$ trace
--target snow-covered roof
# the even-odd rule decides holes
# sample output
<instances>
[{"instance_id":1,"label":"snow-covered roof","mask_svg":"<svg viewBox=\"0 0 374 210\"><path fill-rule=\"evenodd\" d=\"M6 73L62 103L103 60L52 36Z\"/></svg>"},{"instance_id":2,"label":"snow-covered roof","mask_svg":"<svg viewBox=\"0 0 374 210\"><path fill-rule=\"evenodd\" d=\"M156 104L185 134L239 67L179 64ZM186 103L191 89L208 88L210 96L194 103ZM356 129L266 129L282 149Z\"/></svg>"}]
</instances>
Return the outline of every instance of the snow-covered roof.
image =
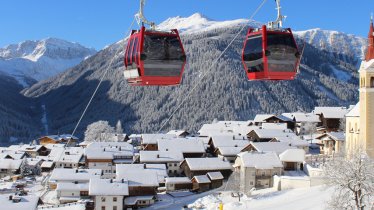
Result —
<instances>
[{"instance_id":1,"label":"snow-covered roof","mask_svg":"<svg viewBox=\"0 0 374 210\"><path fill-rule=\"evenodd\" d=\"M322 134L320 136L316 137L316 139L323 140L325 140L322 138L328 137L332 139L332 140L339 141L344 141L345 139L345 133L343 132L332 132L328 133Z\"/></svg>"},{"instance_id":2,"label":"snow-covered roof","mask_svg":"<svg viewBox=\"0 0 374 210\"><path fill-rule=\"evenodd\" d=\"M141 134L142 138L142 144L157 144L158 140L163 139L173 139L177 137L173 134Z\"/></svg>"},{"instance_id":3,"label":"snow-covered roof","mask_svg":"<svg viewBox=\"0 0 374 210\"><path fill-rule=\"evenodd\" d=\"M87 182L92 178L100 178L102 173L102 169L73 169L59 168L55 168L52 173L50 179L52 181L72 181Z\"/></svg>"},{"instance_id":4,"label":"snow-covered roof","mask_svg":"<svg viewBox=\"0 0 374 210\"><path fill-rule=\"evenodd\" d=\"M54 163L53 161L45 161L41 164L41 168L52 168Z\"/></svg>"},{"instance_id":5,"label":"snow-covered roof","mask_svg":"<svg viewBox=\"0 0 374 210\"><path fill-rule=\"evenodd\" d=\"M283 167L282 163L279 158L275 152L269 152L265 153L259 152L243 152L238 155L238 157L242 159L241 160L242 166L247 167L253 167L257 169L272 169L275 167Z\"/></svg>"},{"instance_id":6,"label":"snow-covered roof","mask_svg":"<svg viewBox=\"0 0 374 210\"><path fill-rule=\"evenodd\" d=\"M1 159L0 162L0 169L14 170L18 170L20 167L23 161L23 160L4 159Z\"/></svg>"},{"instance_id":7,"label":"snow-covered roof","mask_svg":"<svg viewBox=\"0 0 374 210\"><path fill-rule=\"evenodd\" d=\"M189 178L185 177L167 177L169 178L165 178L165 183L168 184L168 183L172 184L187 183L191 183L191 180Z\"/></svg>"},{"instance_id":8,"label":"snow-covered roof","mask_svg":"<svg viewBox=\"0 0 374 210\"><path fill-rule=\"evenodd\" d=\"M289 129L284 130L276 129L255 129L251 132L255 132L259 138L264 139L269 139L277 137L293 137L297 135Z\"/></svg>"},{"instance_id":9,"label":"snow-covered roof","mask_svg":"<svg viewBox=\"0 0 374 210\"><path fill-rule=\"evenodd\" d=\"M89 184L87 183L78 183L64 182L59 182L61 183L57 183L57 187L56 190L59 191L88 191L89 189Z\"/></svg>"},{"instance_id":10,"label":"snow-covered roof","mask_svg":"<svg viewBox=\"0 0 374 210\"><path fill-rule=\"evenodd\" d=\"M150 196L152 195L148 196L136 196L126 197L124 200L124 204L127 205L134 205L139 201L146 201L154 199L154 196Z\"/></svg>"},{"instance_id":11,"label":"snow-covered roof","mask_svg":"<svg viewBox=\"0 0 374 210\"><path fill-rule=\"evenodd\" d=\"M203 142L199 139L192 139L180 138L176 138L174 139L162 139L158 140L158 150L161 151L170 151L186 153L205 153L205 148Z\"/></svg>"},{"instance_id":12,"label":"snow-covered roof","mask_svg":"<svg viewBox=\"0 0 374 210\"><path fill-rule=\"evenodd\" d=\"M295 137L276 137L273 139L280 142L287 143L289 145L296 147L305 147L311 145L306 140L302 140L299 136Z\"/></svg>"},{"instance_id":13,"label":"snow-covered roof","mask_svg":"<svg viewBox=\"0 0 374 210\"><path fill-rule=\"evenodd\" d=\"M287 150L288 149L293 149L296 147L291 146L287 143L283 142L251 142L251 145L255 148L257 152L274 152L277 154L279 154Z\"/></svg>"},{"instance_id":14,"label":"snow-covered roof","mask_svg":"<svg viewBox=\"0 0 374 210\"><path fill-rule=\"evenodd\" d=\"M186 134L188 135L188 132L185 130L171 130L166 134L169 134L174 135L178 137L183 135Z\"/></svg>"},{"instance_id":15,"label":"snow-covered roof","mask_svg":"<svg viewBox=\"0 0 374 210\"><path fill-rule=\"evenodd\" d=\"M61 157L64 153L65 152L65 148L63 147L48 147L48 146L47 144L47 148L50 148L51 150L48 156L48 159L53 160L55 162L57 162ZM55 145L61 145L59 144L52 144ZM51 145L50 143L49 145Z\"/></svg>"},{"instance_id":16,"label":"snow-covered roof","mask_svg":"<svg viewBox=\"0 0 374 210\"><path fill-rule=\"evenodd\" d=\"M315 114L319 114L317 115L323 114L324 118L333 119L342 119L347 114L348 110L346 107L315 107L314 111L312 112Z\"/></svg>"},{"instance_id":17,"label":"snow-covered roof","mask_svg":"<svg viewBox=\"0 0 374 210\"><path fill-rule=\"evenodd\" d=\"M297 162L301 163L305 161L305 151L302 149L287 149L287 150L280 154L279 157L282 162Z\"/></svg>"},{"instance_id":18,"label":"snow-covered roof","mask_svg":"<svg viewBox=\"0 0 374 210\"><path fill-rule=\"evenodd\" d=\"M226 146L228 147L232 147L239 146L237 147L244 146L245 146L249 144L249 140L248 140L247 136L229 135L212 135L211 138L212 142L215 147L222 147Z\"/></svg>"},{"instance_id":19,"label":"snow-covered roof","mask_svg":"<svg viewBox=\"0 0 374 210\"><path fill-rule=\"evenodd\" d=\"M127 180L122 179L118 180L102 179L90 179L89 186L89 195L94 196L128 196L129 194L129 185Z\"/></svg>"},{"instance_id":20,"label":"snow-covered roof","mask_svg":"<svg viewBox=\"0 0 374 210\"><path fill-rule=\"evenodd\" d=\"M23 145L12 145L7 148L10 150L19 151L32 152L36 152L45 146L39 145L33 145L25 144Z\"/></svg>"},{"instance_id":21,"label":"snow-covered roof","mask_svg":"<svg viewBox=\"0 0 374 210\"><path fill-rule=\"evenodd\" d=\"M79 163L83 155L81 154L77 154L71 155L63 154L57 162L62 163L75 163L75 164Z\"/></svg>"},{"instance_id":22,"label":"snow-covered roof","mask_svg":"<svg viewBox=\"0 0 374 210\"><path fill-rule=\"evenodd\" d=\"M140 156L140 162L143 163L159 163L176 162L180 162L184 160L184 158L182 152L178 151L141 151L139 152Z\"/></svg>"},{"instance_id":23,"label":"snow-covered roof","mask_svg":"<svg viewBox=\"0 0 374 210\"><path fill-rule=\"evenodd\" d=\"M221 172L208 172L207 175L210 179L211 180L219 180L224 179L224 178Z\"/></svg>"},{"instance_id":24,"label":"snow-covered roof","mask_svg":"<svg viewBox=\"0 0 374 210\"><path fill-rule=\"evenodd\" d=\"M232 169L232 167L230 163L222 160L223 159L217 158L186 158L185 160L189 167L191 171L196 171L205 170L209 171L216 170L221 170Z\"/></svg>"},{"instance_id":25,"label":"snow-covered roof","mask_svg":"<svg viewBox=\"0 0 374 210\"><path fill-rule=\"evenodd\" d=\"M27 158L27 165L31 166L35 166L39 165L42 160L41 159L33 158Z\"/></svg>"},{"instance_id":26,"label":"snow-covered roof","mask_svg":"<svg viewBox=\"0 0 374 210\"><path fill-rule=\"evenodd\" d=\"M119 179L127 179L129 182L129 186L157 186L164 181L167 176L166 165L164 164L117 164L116 167L116 178Z\"/></svg>"},{"instance_id":27,"label":"snow-covered roof","mask_svg":"<svg viewBox=\"0 0 374 210\"><path fill-rule=\"evenodd\" d=\"M228 147L224 146L226 147L217 147L217 149L223 157L224 156L235 156L241 152L245 147L245 146L232 147ZM249 142L248 143L249 145Z\"/></svg>"},{"instance_id":28,"label":"snow-covered roof","mask_svg":"<svg viewBox=\"0 0 374 210\"><path fill-rule=\"evenodd\" d=\"M232 134L234 133L234 129L232 125L231 124L219 123L213 123L211 124L204 124L198 132L200 135L201 136L209 136L214 135L219 133L223 133Z\"/></svg>"},{"instance_id":29,"label":"snow-covered roof","mask_svg":"<svg viewBox=\"0 0 374 210\"><path fill-rule=\"evenodd\" d=\"M305 113L297 112L295 113L283 113L282 115L288 118L293 119L297 122L309 122L316 123L320 122L319 116L315 114L311 113Z\"/></svg>"},{"instance_id":30,"label":"snow-covered roof","mask_svg":"<svg viewBox=\"0 0 374 210\"><path fill-rule=\"evenodd\" d=\"M354 108L350 110L345 116L348 117L359 117L360 115L360 102L359 102L353 107Z\"/></svg>"},{"instance_id":31,"label":"snow-covered roof","mask_svg":"<svg viewBox=\"0 0 374 210\"><path fill-rule=\"evenodd\" d=\"M90 144L85 148L85 154L88 160L89 159L101 159L112 160L117 158L128 157L132 157L134 153L134 146L126 142L94 142Z\"/></svg>"},{"instance_id":32,"label":"snow-covered roof","mask_svg":"<svg viewBox=\"0 0 374 210\"><path fill-rule=\"evenodd\" d=\"M211 183L211 181L208 177L207 175L201 175L197 176L194 176L193 179L195 179L197 183L202 183L200 184L207 183Z\"/></svg>"},{"instance_id":33,"label":"snow-covered roof","mask_svg":"<svg viewBox=\"0 0 374 210\"><path fill-rule=\"evenodd\" d=\"M262 129L276 129L283 130L287 129L287 123L262 123L262 126L261 124Z\"/></svg>"},{"instance_id":34,"label":"snow-covered roof","mask_svg":"<svg viewBox=\"0 0 374 210\"><path fill-rule=\"evenodd\" d=\"M266 119L273 117L275 117L275 115L269 114L257 114L254 119L254 122L265 122Z\"/></svg>"},{"instance_id":35,"label":"snow-covered roof","mask_svg":"<svg viewBox=\"0 0 374 210\"><path fill-rule=\"evenodd\" d=\"M4 195L0 195L0 199L1 209L8 210L36 210L39 199L39 197L31 195L23 196L19 196L20 199L21 197L21 201L17 203L15 203L11 200L9 200L9 194L2 194Z\"/></svg>"},{"instance_id":36,"label":"snow-covered roof","mask_svg":"<svg viewBox=\"0 0 374 210\"><path fill-rule=\"evenodd\" d=\"M5 148L0 150L0 159L3 159L7 157L8 156L13 159L22 159L25 155L26 153L24 151L8 150L6 149L8 148Z\"/></svg>"}]
</instances>

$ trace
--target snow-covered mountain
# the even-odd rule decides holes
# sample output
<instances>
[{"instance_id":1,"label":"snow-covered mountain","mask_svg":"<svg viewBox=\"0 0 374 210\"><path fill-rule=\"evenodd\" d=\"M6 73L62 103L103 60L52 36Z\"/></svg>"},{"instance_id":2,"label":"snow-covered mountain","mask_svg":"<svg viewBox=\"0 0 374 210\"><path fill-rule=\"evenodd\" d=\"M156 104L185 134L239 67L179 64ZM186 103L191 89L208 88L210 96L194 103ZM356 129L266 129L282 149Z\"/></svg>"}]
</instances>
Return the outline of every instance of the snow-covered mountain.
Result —
<instances>
[{"instance_id":1,"label":"snow-covered mountain","mask_svg":"<svg viewBox=\"0 0 374 210\"><path fill-rule=\"evenodd\" d=\"M262 24L252 20L250 24L248 19L242 19L223 21L216 21L212 20L205 16L199 13L196 13L188 17L180 17L180 16L169 18L163 22L157 25L157 29L162 30L178 29L182 33L189 33L189 34L193 33L204 32L216 29L224 28L233 27L240 25L249 24L253 26L259 26Z\"/></svg>"},{"instance_id":2,"label":"snow-covered mountain","mask_svg":"<svg viewBox=\"0 0 374 210\"><path fill-rule=\"evenodd\" d=\"M24 86L28 86L30 78L38 81L46 79L78 64L83 60L95 54L97 52L93 49L87 48L77 43L74 43L59 39L53 38L48 38L38 41L27 41L17 44L12 44L3 48L0 48L0 71L14 77Z\"/></svg>"},{"instance_id":3,"label":"snow-covered mountain","mask_svg":"<svg viewBox=\"0 0 374 210\"><path fill-rule=\"evenodd\" d=\"M343 54L347 56L357 57L360 61L364 57L367 43L367 39L365 38L354 35L336 31L328 30L323 30L318 28L316 29L312 29L304 31L298 31L294 32L296 36L304 40L308 43L314 46L319 49L339 54Z\"/></svg>"},{"instance_id":4,"label":"snow-covered mountain","mask_svg":"<svg viewBox=\"0 0 374 210\"><path fill-rule=\"evenodd\" d=\"M214 119L225 120L247 120L259 113L275 113L304 110L309 112L316 106L345 106L357 103L358 91L357 67L366 44L365 39L352 35L331 31L316 29L296 33L299 43L303 42L301 38L307 39L300 72L294 81L263 82L259 81L247 81L240 58L240 54L245 37L246 29L241 33L216 66L213 67L204 79L200 80L200 76L210 69L212 63L244 25L261 25L256 22L249 22L245 20L215 21L198 14L188 17L178 17L170 18L158 25L158 29L164 30L174 28L181 30L181 36L187 56L187 64L184 72L182 85L174 87L129 87L123 76L123 51L126 40L116 42L75 66L54 77L42 81L24 90L12 100L0 102L0 114L1 118L0 139L6 140L15 137L22 141L38 136L34 133L44 133L43 122L48 122L48 129L51 134L59 132L67 133L71 132L110 62L109 71L77 131L80 137L90 123L100 120L108 120L113 126L119 119L127 132L156 132L181 100L195 85L200 84L164 129L188 128L191 132L198 130L202 123L210 122ZM13 50L1 51L1 59L34 55L35 45L23 47L13 46ZM6 98L11 92L5 88L16 86L12 80L2 85L0 78L1 89ZM14 114L6 115L6 113L16 113L17 118ZM23 88L17 87L17 93ZM111 64L111 58L116 59ZM122 50L116 55L117 50Z\"/></svg>"},{"instance_id":5,"label":"snow-covered mountain","mask_svg":"<svg viewBox=\"0 0 374 210\"><path fill-rule=\"evenodd\" d=\"M316 106L345 106L356 103L358 95L357 86L358 85L356 64L365 42L358 42L354 45L360 38L349 35L345 38L335 39L340 42L331 41L332 36L314 36L313 41L331 43L331 48L322 48L307 39L300 73L294 81L265 82L257 81L248 81L242 66L240 55L246 30L241 33L216 66L208 72L208 76L200 81L200 75L209 69L212 63L227 45L240 30L243 24L250 25L247 20L217 21L211 20L200 14L195 14L189 17L178 17L170 18L158 25L158 29L167 29L176 28L182 31L181 36L187 56L187 64L184 72L182 85L174 87L129 87L122 75L123 65L123 51L114 56L118 49L123 50L126 41L122 40L104 49L75 67L64 72L58 77L39 82L23 92L28 97L34 98L41 103L45 104L50 132L68 132L72 130L101 78L103 72L107 70L111 58L115 59L92 104L78 129L78 135L82 134L87 125L98 120L106 120L113 124L121 120L126 132L156 132L174 109L181 99L190 91L192 86L199 84L194 92L171 120L165 129L175 128L185 128L196 132L202 123L209 122L216 118L222 120L247 120L259 113L276 113L303 110L310 111ZM340 51L332 46L336 44L353 46L350 51Z\"/></svg>"}]
</instances>

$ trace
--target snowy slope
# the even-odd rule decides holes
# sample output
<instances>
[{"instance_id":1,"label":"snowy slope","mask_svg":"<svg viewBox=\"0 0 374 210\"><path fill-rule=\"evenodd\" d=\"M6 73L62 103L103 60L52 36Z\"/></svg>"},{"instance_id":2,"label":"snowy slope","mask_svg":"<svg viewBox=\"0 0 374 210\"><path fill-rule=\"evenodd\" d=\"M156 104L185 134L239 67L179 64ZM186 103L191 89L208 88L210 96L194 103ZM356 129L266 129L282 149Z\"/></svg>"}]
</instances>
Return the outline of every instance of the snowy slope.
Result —
<instances>
[{"instance_id":1,"label":"snowy slope","mask_svg":"<svg viewBox=\"0 0 374 210\"><path fill-rule=\"evenodd\" d=\"M97 51L85 47L77 43L73 43L59 39L53 38L48 38L40 41L27 41L17 44L12 44L3 48L0 48L0 71L1 71L16 78L23 86L27 86L27 82L24 82L25 78L31 78L38 81L46 79L78 64L83 60L90 56L94 55Z\"/></svg>"}]
</instances>

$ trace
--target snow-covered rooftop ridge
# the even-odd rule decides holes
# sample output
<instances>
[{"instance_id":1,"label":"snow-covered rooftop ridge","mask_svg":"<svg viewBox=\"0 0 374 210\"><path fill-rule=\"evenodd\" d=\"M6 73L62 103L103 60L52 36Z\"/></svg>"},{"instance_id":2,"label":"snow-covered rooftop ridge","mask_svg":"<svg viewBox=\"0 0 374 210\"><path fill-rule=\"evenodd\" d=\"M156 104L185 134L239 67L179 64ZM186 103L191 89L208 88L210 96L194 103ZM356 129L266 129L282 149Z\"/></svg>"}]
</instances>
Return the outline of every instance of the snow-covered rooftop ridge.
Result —
<instances>
[{"instance_id":1,"label":"snow-covered rooftop ridge","mask_svg":"<svg viewBox=\"0 0 374 210\"><path fill-rule=\"evenodd\" d=\"M164 30L177 29L183 33L194 33L203 31L207 31L219 28L224 28L237 25L249 24L255 26L260 26L260 23L254 21L250 21L246 19L242 19L223 21L218 21L212 20L203 15L199 13L195 13L188 17L180 17L180 16L169 18L157 26L157 30Z\"/></svg>"},{"instance_id":2,"label":"snow-covered rooftop ridge","mask_svg":"<svg viewBox=\"0 0 374 210\"><path fill-rule=\"evenodd\" d=\"M222 160L223 159L217 158L186 158L185 160L189 167L191 171L206 170L227 170L232 169L232 167L230 163Z\"/></svg>"},{"instance_id":3,"label":"snow-covered rooftop ridge","mask_svg":"<svg viewBox=\"0 0 374 210\"><path fill-rule=\"evenodd\" d=\"M100 195L105 196L125 196L129 195L129 191L128 186L129 188L128 182L127 180L121 179L122 180L103 179L93 178L95 179L90 179L89 186L89 194L92 195L96 196Z\"/></svg>"},{"instance_id":4,"label":"snow-covered rooftop ridge","mask_svg":"<svg viewBox=\"0 0 374 210\"><path fill-rule=\"evenodd\" d=\"M318 114L323 114L324 118L336 119L340 119L344 118L344 116L348 113L348 109L345 107L315 107L313 113Z\"/></svg>"},{"instance_id":5,"label":"snow-covered rooftop ridge","mask_svg":"<svg viewBox=\"0 0 374 210\"><path fill-rule=\"evenodd\" d=\"M346 117L359 117L360 115L360 106L359 101L346 115Z\"/></svg>"},{"instance_id":6,"label":"snow-covered rooftop ridge","mask_svg":"<svg viewBox=\"0 0 374 210\"><path fill-rule=\"evenodd\" d=\"M279 157L282 162L296 162L303 163L301 162L305 161L305 151L302 149L287 149L287 150L280 154Z\"/></svg>"},{"instance_id":7,"label":"snow-covered rooftop ridge","mask_svg":"<svg viewBox=\"0 0 374 210\"><path fill-rule=\"evenodd\" d=\"M258 152L243 152L238 155L241 159L242 163L244 167L253 167L257 169L272 169L275 167L283 167L283 165L275 152L260 153Z\"/></svg>"}]
</instances>

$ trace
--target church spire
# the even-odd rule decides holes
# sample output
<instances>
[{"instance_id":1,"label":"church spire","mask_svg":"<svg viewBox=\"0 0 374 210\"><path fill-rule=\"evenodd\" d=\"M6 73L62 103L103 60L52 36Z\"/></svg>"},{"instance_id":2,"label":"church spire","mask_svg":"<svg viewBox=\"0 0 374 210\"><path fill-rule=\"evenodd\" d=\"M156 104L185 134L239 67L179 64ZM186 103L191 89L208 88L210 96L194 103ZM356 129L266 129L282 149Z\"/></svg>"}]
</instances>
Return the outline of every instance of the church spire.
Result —
<instances>
[{"instance_id":1,"label":"church spire","mask_svg":"<svg viewBox=\"0 0 374 210\"><path fill-rule=\"evenodd\" d=\"M373 15L371 15L370 28L368 36L368 44L369 42L368 49L366 55L366 61L368 61L374 59L374 30L373 19Z\"/></svg>"}]
</instances>

